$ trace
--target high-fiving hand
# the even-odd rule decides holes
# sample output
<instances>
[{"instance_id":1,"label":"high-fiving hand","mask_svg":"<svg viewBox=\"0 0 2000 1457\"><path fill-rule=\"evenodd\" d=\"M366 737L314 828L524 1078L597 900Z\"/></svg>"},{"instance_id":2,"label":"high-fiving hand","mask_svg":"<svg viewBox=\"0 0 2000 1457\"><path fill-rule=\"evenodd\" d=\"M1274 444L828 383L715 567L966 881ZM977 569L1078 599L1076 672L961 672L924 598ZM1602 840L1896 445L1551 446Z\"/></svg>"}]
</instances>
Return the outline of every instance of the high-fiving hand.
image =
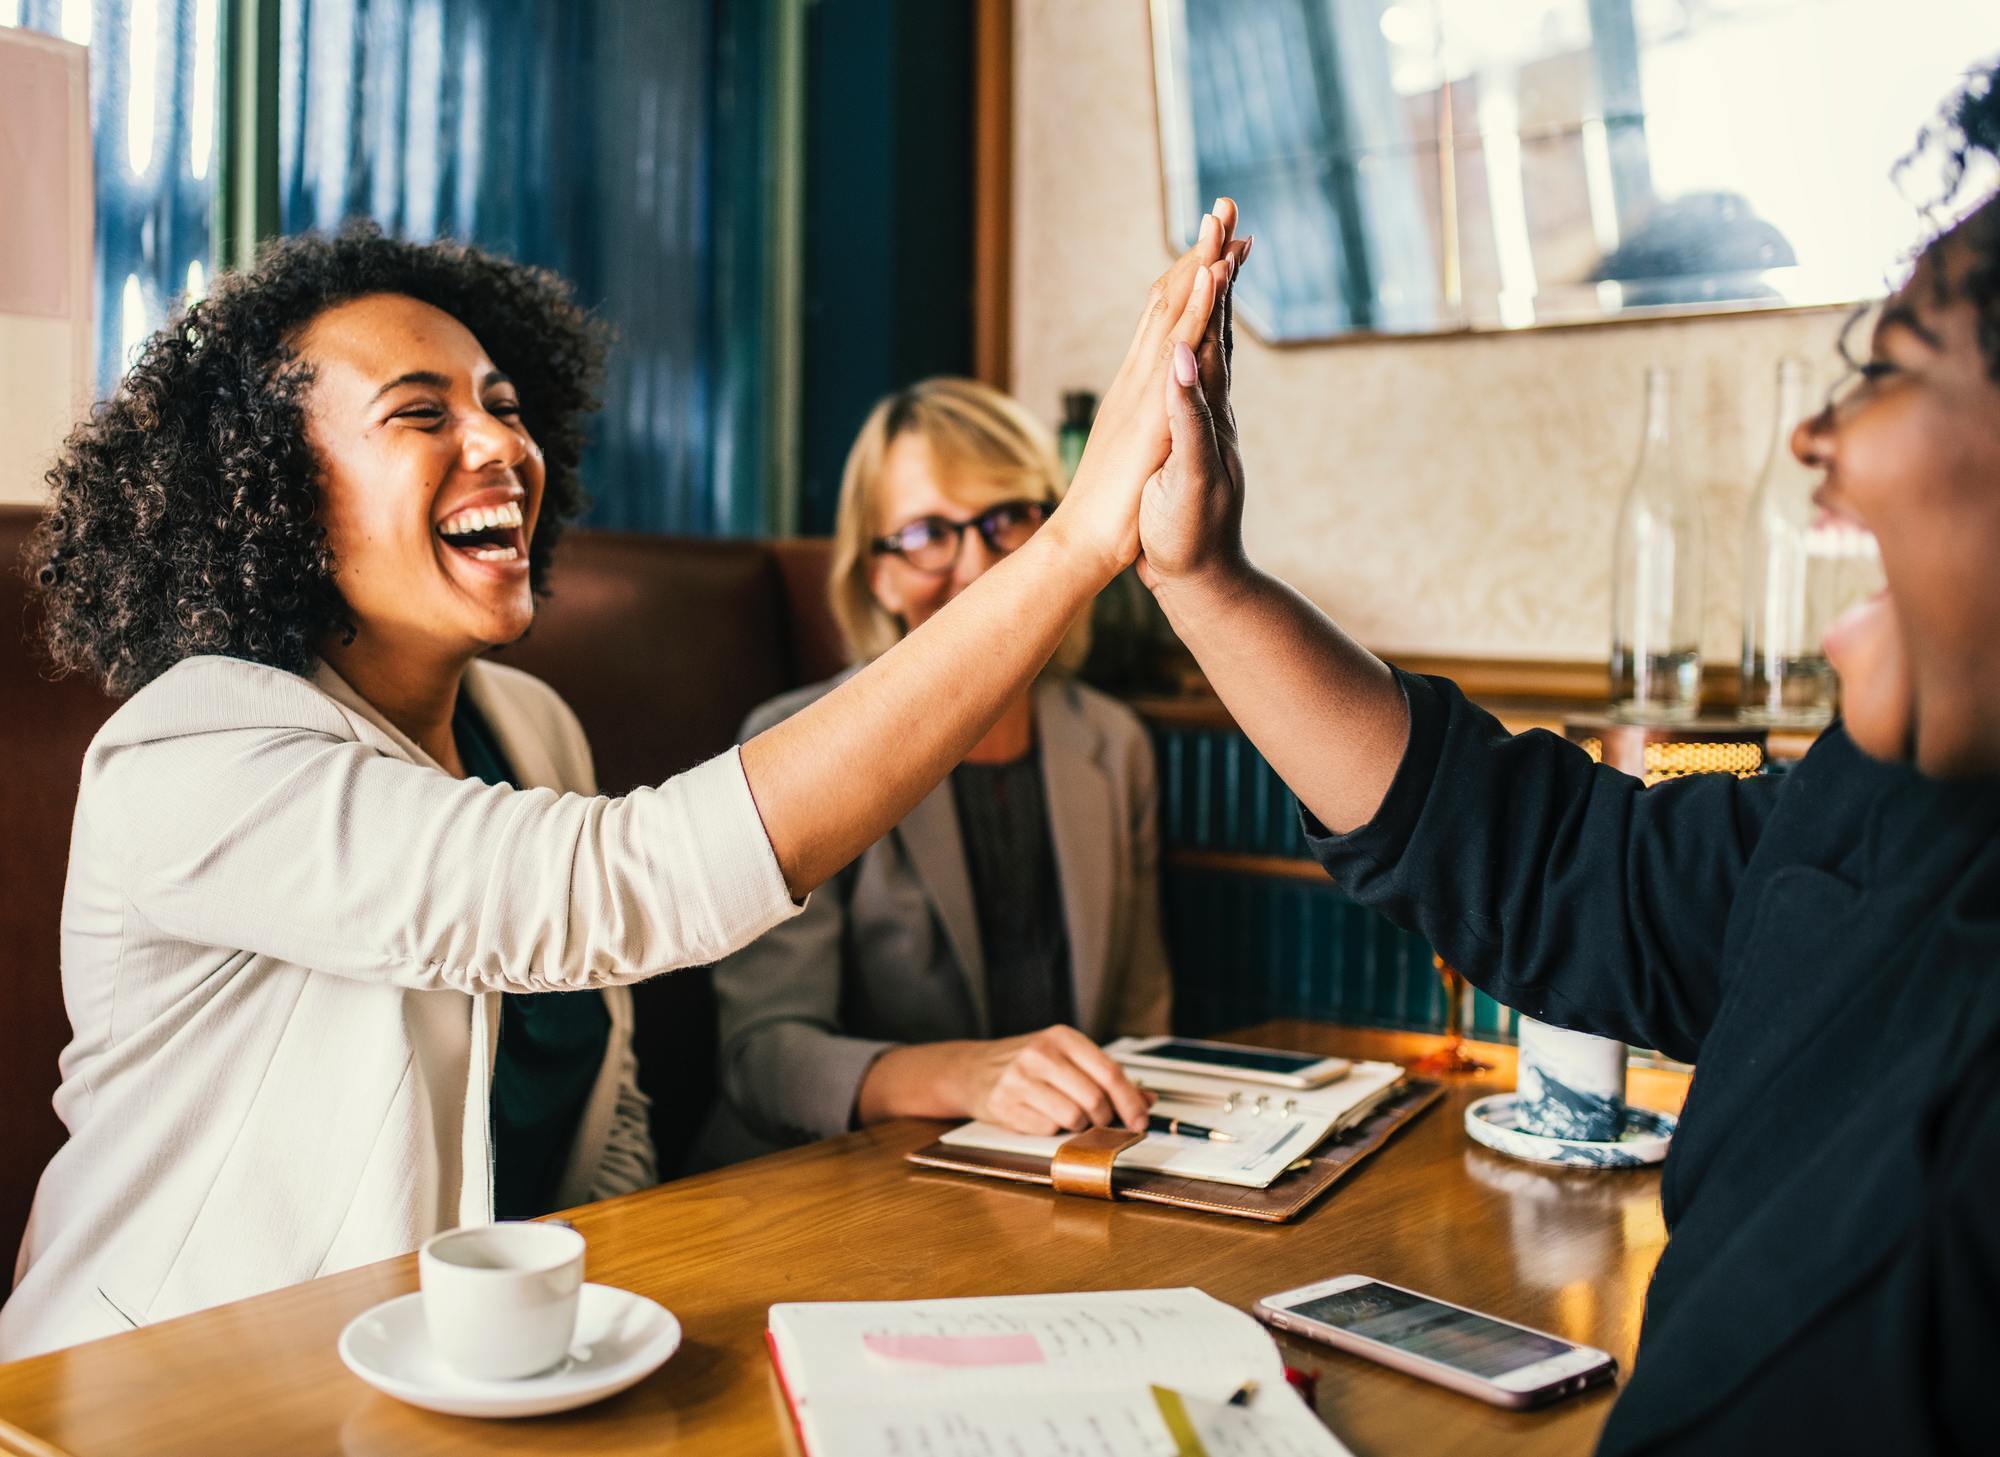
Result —
<instances>
[{"instance_id":1,"label":"high-fiving hand","mask_svg":"<svg viewBox=\"0 0 2000 1457\"><path fill-rule=\"evenodd\" d=\"M1196 243L1154 282L1125 359L1101 402L1085 453L1064 502L1049 524L1085 548L1099 553L1106 580L1134 559L1139 547L1137 520L1141 489L1166 460L1170 442L1168 419L1160 405L1178 352L1200 346L1211 330L1217 299L1223 295L1246 246L1234 239L1236 208L1229 199L1219 199L1214 213L1205 216Z\"/></svg>"},{"instance_id":2,"label":"high-fiving hand","mask_svg":"<svg viewBox=\"0 0 2000 1457\"><path fill-rule=\"evenodd\" d=\"M1165 583L1230 572L1242 566L1243 471L1230 392L1230 376L1233 359L1233 290L1236 273L1247 257L1252 240L1247 237L1232 246L1206 326L1194 347L1178 336L1172 343L1174 358L1163 385L1172 453L1145 484L1139 514L1140 553L1138 571L1146 585L1157 592ZM1229 206L1229 223L1235 222L1233 205Z\"/></svg>"},{"instance_id":3,"label":"high-fiving hand","mask_svg":"<svg viewBox=\"0 0 2000 1457\"><path fill-rule=\"evenodd\" d=\"M1309 812L1328 828L1342 833L1366 822L1378 812L1408 744L1408 716L1401 688L1390 669L1347 635L1308 599L1254 566L1243 542L1244 470L1232 400L1234 270L1229 270L1198 343L1175 340L1174 366L1161 386L1172 446L1168 459L1148 478L1141 496L1139 574L1235 721ZM1247 253L1248 237L1235 247Z\"/></svg>"}]
</instances>

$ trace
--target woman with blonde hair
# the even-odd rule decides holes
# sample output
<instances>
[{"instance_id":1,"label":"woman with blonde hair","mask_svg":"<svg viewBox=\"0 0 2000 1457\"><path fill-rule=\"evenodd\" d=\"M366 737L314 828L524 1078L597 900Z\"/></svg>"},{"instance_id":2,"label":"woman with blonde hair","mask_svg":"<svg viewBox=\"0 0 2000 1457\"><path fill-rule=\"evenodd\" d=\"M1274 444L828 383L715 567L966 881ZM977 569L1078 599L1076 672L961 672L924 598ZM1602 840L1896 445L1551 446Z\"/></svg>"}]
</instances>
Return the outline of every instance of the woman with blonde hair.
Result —
<instances>
[{"instance_id":1,"label":"woman with blonde hair","mask_svg":"<svg viewBox=\"0 0 2000 1457\"><path fill-rule=\"evenodd\" d=\"M899 1116L978 1117L1033 1134L1143 1118L1148 1101L1097 1046L1108 1036L1166 1031L1171 986L1158 921L1154 767L1148 738L1130 710L1072 679L1088 647L1087 614L1065 636L1047 671L1020 693L948 778L895 827L821 888L801 914L717 965L722 1096L699 1145L700 1162L724 1162ZM856 666L835 679L776 698L749 717L746 738L792 716L899 641L1033 535L1061 499L1063 484L1049 432L1006 395L969 379L931 378L882 400L864 423L845 467L828 595ZM958 675L985 671L975 657L956 665Z\"/></svg>"}]
</instances>

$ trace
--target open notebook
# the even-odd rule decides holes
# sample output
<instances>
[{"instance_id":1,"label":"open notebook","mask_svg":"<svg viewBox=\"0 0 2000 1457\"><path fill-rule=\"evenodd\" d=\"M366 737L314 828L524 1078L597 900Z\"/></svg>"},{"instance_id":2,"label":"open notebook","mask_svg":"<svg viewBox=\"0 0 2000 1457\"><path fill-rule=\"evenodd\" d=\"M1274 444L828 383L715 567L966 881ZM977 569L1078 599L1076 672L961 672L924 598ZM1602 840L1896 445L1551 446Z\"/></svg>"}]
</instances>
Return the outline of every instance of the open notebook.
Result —
<instances>
[{"instance_id":1,"label":"open notebook","mask_svg":"<svg viewBox=\"0 0 2000 1457\"><path fill-rule=\"evenodd\" d=\"M1287 1385L1276 1346L1254 1319L1194 1288L894 1302L787 1303L770 1307L767 1335L807 1457L878 1457L887 1453L921 1453L928 1457L989 1457L995 1453L1056 1452L1094 1457L1340 1457L1347 1451ZM1247 1382L1256 1382L1256 1393L1241 1406L1229 1400Z\"/></svg>"},{"instance_id":2,"label":"open notebook","mask_svg":"<svg viewBox=\"0 0 2000 1457\"><path fill-rule=\"evenodd\" d=\"M1402 1088L1405 1076L1399 1065L1359 1061L1339 1080L1312 1090L1295 1090L1215 1076L1127 1065L1125 1071L1158 1096L1155 1113L1192 1120L1229 1133L1234 1141L1222 1142L1154 1133L1118 1155L1115 1166L1249 1188L1265 1189L1329 1136L1357 1126ZM1068 1134L1038 1138L977 1121L947 1131L939 1141L946 1146L1052 1158ZM1115 1061L1131 1039L1120 1039L1104 1049Z\"/></svg>"}]
</instances>

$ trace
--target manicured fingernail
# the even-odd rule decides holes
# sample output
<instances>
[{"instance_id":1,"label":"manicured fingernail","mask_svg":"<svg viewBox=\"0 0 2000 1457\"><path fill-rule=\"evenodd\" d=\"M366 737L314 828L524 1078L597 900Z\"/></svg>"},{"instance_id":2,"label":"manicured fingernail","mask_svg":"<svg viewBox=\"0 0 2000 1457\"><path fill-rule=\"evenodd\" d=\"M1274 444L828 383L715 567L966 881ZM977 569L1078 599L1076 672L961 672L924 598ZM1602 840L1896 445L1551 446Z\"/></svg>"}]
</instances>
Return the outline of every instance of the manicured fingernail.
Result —
<instances>
[{"instance_id":1,"label":"manicured fingernail","mask_svg":"<svg viewBox=\"0 0 2000 1457\"><path fill-rule=\"evenodd\" d=\"M1183 386L1192 386L1197 380L1197 366L1194 353L1184 341L1176 341L1174 352L1174 372L1178 383Z\"/></svg>"},{"instance_id":2,"label":"manicured fingernail","mask_svg":"<svg viewBox=\"0 0 2000 1457\"><path fill-rule=\"evenodd\" d=\"M1254 245L1254 235L1246 235L1242 239L1243 246L1242 255L1244 260L1246 261Z\"/></svg>"},{"instance_id":3,"label":"manicured fingernail","mask_svg":"<svg viewBox=\"0 0 2000 1457\"><path fill-rule=\"evenodd\" d=\"M1217 223L1214 215L1210 213L1205 213L1202 218L1198 237L1199 241L1205 244L1209 239L1211 228Z\"/></svg>"}]
</instances>

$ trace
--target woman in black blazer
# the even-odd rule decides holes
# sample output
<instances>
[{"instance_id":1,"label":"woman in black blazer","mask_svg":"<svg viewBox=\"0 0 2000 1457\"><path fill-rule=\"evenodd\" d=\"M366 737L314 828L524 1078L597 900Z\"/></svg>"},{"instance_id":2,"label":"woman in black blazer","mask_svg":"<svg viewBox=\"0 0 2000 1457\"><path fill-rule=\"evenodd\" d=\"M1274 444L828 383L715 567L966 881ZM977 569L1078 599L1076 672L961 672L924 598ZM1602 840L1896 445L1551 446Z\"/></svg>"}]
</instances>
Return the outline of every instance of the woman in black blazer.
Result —
<instances>
[{"instance_id":1,"label":"woman in black blazer","mask_svg":"<svg viewBox=\"0 0 2000 1457\"><path fill-rule=\"evenodd\" d=\"M1535 1018L1660 1048L1699 1066L1661 1188L1671 1239L1651 1286L1637 1367L1604 1432L1605 1452L1992 1452L1991 1389L2000 1361L2000 652L2000 204L1990 200L1931 244L1877 319L1848 382L1793 435L1798 458L1823 473L1821 508L1877 536L1889 589L1835 626L1826 645L1843 682L1846 716L1781 780L1699 776L1645 789L1546 732L1512 737L1449 683L1391 670L1245 557L1239 530L1243 476L1229 403L1226 316L1169 385L1175 454L1141 503L1142 572L1229 709L1299 796L1313 851L1348 892L1422 933L1477 985ZM1946 148L1951 177L2000 150L2000 71L1986 71L1963 92L1929 142Z\"/></svg>"}]
</instances>

